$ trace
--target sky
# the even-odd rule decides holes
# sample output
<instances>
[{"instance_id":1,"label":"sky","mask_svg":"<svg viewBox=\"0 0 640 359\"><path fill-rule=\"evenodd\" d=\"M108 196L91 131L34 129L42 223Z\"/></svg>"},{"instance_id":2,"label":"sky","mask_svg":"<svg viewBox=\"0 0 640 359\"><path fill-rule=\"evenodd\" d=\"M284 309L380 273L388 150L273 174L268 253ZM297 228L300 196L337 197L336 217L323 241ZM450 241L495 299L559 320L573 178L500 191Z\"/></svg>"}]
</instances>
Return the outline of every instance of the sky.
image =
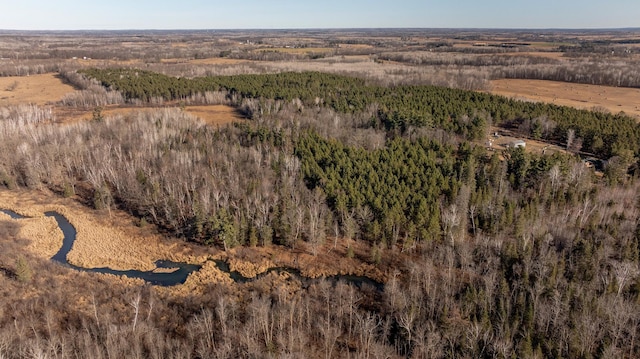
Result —
<instances>
[{"instance_id":1,"label":"sky","mask_svg":"<svg viewBox=\"0 0 640 359\"><path fill-rule=\"evenodd\" d=\"M640 0L327 0L317 1L295 0L58 0L0 0L0 29L9 30L120 30L143 29L276 29L329 28L611 28L640 27Z\"/></svg>"}]
</instances>

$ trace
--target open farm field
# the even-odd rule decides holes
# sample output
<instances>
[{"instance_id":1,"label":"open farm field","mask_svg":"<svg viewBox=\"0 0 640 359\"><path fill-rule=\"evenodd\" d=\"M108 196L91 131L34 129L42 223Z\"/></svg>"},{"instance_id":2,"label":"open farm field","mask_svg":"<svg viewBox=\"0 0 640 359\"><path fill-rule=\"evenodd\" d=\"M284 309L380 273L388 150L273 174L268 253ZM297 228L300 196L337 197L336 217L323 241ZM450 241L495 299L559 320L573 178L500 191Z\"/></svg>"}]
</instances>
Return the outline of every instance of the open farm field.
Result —
<instances>
[{"instance_id":1,"label":"open farm field","mask_svg":"<svg viewBox=\"0 0 640 359\"><path fill-rule=\"evenodd\" d=\"M260 48L255 51L271 51L287 53L294 54L321 53L329 53L335 51L335 48L313 47L291 48L293 47L282 47L278 48Z\"/></svg>"},{"instance_id":2,"label":"open farm field","mask_svg":"<svg viewBox=\"0 0 640 359\"><path fill-rule=\"evenodd\" d=\"M238 59L218 57L214 57L210 58L200 59L195 59L189 60L189 64L200 65L232 65L245 63L252 62L251 60Z\"/></svg>"},{"instance_id":3,"label":"open farm field","mask_svg":"<svg viewBox=\"0 0 640 359\"><path fill-rule=\"evenodd\" d=\"M32 104L43 105L59 101L65 94L74 91L73 87L65 83L53 73L45 74L16 77L0 77L0 106L24 104Z\"/></svg>"},{"instance_id":4,"label":"open farm field","mask_svg":"<svg viewBox=\"0 0 640 359\"><path fill-rule=\"evenodd\" d=\"M505 56L526 57L538 57L552 59L559 60L563 59L564 55L562 52L556 51L552 52L546 51L528 51L524 52L516 52L506 53Z\"/></svg>"},{"instance_id":5,"label":"open farm field","mask_svg":"<svg viewBox=\"0 0 640 359\"><path fill-rule=\"evenodd\" d=\"M543 102L589 110L593 109L600 110L605 109L613 114L623 111L628 115L635 116L640 122L640 89L578 84L554 81L517 79L502 79L491 81L491 93L517 99L539 102Z\"/></svg>"},{"instance_id":6,"label":"open farm field","mask_svg":"<svg viewBox=\"0 0 640 359\"><path fill-rule=\"evenodd\" d=\"M374 46L369 44L353 44L343 43L339 43L338 46L339 48L354 49L370 49L374 48Z\"/></svg>"},{"instance_id":7,"label":"open farm field","mask_svg":"<svg viewBox=\"0 0 640 359\"><path fill-rule=\"evenodd\" d=\"M125 60L109 59L78 58L77 58L73 59L70 59L66 61L69 65L76 67L84 68L91 67L116 67L139 66L143 66L145 62L141 59L129 59Z\"/></svg>"}]
</instances>

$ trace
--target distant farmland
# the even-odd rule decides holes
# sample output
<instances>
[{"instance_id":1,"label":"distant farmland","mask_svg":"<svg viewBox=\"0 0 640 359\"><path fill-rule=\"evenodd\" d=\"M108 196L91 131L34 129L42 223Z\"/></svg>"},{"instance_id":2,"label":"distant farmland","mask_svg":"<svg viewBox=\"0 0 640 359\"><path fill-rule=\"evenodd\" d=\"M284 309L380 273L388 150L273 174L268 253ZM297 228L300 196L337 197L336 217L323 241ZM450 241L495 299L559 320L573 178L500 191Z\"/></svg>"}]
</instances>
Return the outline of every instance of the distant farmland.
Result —
<instances>
[{"instance_id":1,"label":"distant farmland","mask_svg":"<svg viewBox=\"0 0 640 359\"><path fill-rule=\"evenodd\" d=\"M514 98L539 102L544 102L584 109L607 110L612 113L624 112L628 115L634 116L640 120L640 89L569 83L564 82L540 80L509 79L491 80L491 93Z\"/></svg>"}]
</instances>

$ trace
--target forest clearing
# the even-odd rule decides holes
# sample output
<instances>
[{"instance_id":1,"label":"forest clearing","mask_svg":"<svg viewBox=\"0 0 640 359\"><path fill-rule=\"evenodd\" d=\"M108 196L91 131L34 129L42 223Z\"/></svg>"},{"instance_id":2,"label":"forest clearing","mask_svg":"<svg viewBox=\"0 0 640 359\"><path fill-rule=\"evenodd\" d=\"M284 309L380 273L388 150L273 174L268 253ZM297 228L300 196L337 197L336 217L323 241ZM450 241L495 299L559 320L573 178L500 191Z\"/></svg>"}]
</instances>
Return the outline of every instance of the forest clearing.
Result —
<instances>
[{"instance_id":1,"label":"forest clearing","mask_svg":"<svg viewBox=\"0 0 640 359\"><path fill-rule=\"evenodd\" d=\"M64 83L55 73L48 73L28 76L12 77L0 77L0 106L37 104L35 105L41 105L52 104L61 100L64 95L75 90L73 87Z\"/></svg>"}]
</instances>

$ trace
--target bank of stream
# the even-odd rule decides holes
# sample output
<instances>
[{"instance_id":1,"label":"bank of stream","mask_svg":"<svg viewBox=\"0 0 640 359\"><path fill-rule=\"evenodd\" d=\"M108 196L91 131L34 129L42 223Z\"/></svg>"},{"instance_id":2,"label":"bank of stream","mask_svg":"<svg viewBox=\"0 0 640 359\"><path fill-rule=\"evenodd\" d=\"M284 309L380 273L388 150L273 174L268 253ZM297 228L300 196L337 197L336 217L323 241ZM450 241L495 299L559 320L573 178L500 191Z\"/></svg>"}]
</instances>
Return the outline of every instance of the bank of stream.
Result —
<instances>
[{"instance_id":1,"label":"bank of stream","mask_svg":"<svg viewBox=\"0 0 640 359\"><path fill-rule=\"evenodd\" d=\"M199 270L201 266L192 264L162 260L156 261L155 264L157 268L151 271L127 270L115 270L107 267L95 268L86 268L77 266L68 262L67 257L72 248L76 238L77 232L73 226L64 216L57 212L53 211L45 212L45 216L54 218L64 235L62 248L50 259L72 269L81 271L105 274L122 275L132 278L139 278L154 285L167 286L171 286L184 283L189 275L193 272ZM20 219L29 218L12 211L4 209L0 211L8 215L14 219Z\"/></svg>"},{"instance_id":2,"label":"bank of stream","mask_svg":"<svg viewBox=\"0 0 640 359\"><path fill-rule=\"evenodd\" d=\"M116 275L142 279L152 285L171 286L184 283L190 274L201 269L200 265L191 264L166 260L155 261L156 269L150 271L128 270L115 270L107 267L97 268L85 268L68 263L67 256L73 247L77 234L75 227L60 213L53 211L47 211L45 216L54 218L64 235L63 242L60 250L50 259L69 268L80 271ZM287 267L278 267L270 268L254 277L246 277L236 271L231 270L228 263L222 260L213 260L217 268L228 275L236 283L245 283L257 280L271 273L286 273L307 285L318 279L304 276L298 269ZM369 286L381 292L384 288L384 284L365 276L345 275L334 275L321 277L334 283L341 281L360 287ZM28 218L10 210L0 209L1 212L16 220Z\"/></svg>"},{"instance_id":3,"label":"bank of stream","mask_svg":"<svg viewBox=\"0 0 640 359\"><path fill-rule=\"evenodd\" d=\"M301 274L300 270L290 267L276 267L270 268L254 277L246 277L237 271L231 271L228 263L221 260L214 260L217 268L228 274L233 281L237 283L245 283L257 280L271 273L286 273L297 279L305 285L309 285L313 281L321 279L327 280L333 283L341 281L346 283L355 285L360 288L364 285L372 287L379 291L384 290L384 284L365 276L345 275L341 275L341 274L316 278L307 277Z\"/></svg>"}]
</instances>

